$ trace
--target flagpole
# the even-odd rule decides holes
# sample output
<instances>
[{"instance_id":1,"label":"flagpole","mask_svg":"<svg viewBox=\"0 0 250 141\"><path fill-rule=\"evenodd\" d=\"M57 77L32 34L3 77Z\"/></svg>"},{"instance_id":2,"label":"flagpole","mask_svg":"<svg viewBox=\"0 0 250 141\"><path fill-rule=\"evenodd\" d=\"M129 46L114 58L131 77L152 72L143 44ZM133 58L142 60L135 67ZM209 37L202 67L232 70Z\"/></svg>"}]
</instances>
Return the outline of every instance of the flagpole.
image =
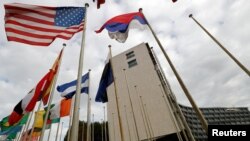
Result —
<instances>
[{"instance_id":1,"label":"flagpole","mask_svg":"<svg viewBox=\"0 0 250 141\"><path fill-rule=\"evenodd\" d=\"M117 93L116 78L114 76L114 70L113 66L112 57L111 45L107 46L109 47L110 59L111 68L113 73L112 72L113 77L114 81L113 79L114 84L114 88L115 94L116 105L118 116L119 127L121 136L121 141L125 141L124 138L122 125L121 120L121 115L120 113L118 100Z\"/></svg>"},{"instance_id":2,"label":"flagpole","mask_svg":"<svg viewBox=\"0 0 250 141\"><path fill-rule=\"evenodd\" d=\"M49 97L49 103L48 101L47 111L45 115L44 121L46 121L46 122L43 123L43 125L40 138L39 137L39 141L43 141L45 129L46 128L46 124L47 120L48 120L49 113L51 106L51 105L53 98L55 90L55 88L59 72L61 64L61 59L63 55L63 52L60 53L62 53L61 56L60 60L59 61L58 66L57 70L58 69L55 76L53 77L56 77L52 80L52 84L51 91ZM63 49L62 49L63 51L66 46L65 42L63 45ZM52 71L54 71L53 69Z\"/></svg>"},{"instance_id":3,"label":"flagpole","mask_svg":"<svg viewBox=\"0 0 250 141\"><path fill-rule=\"evenodd\" d=\"M143 121L144 125L147 138L147 139L151 138L150 139L153 137L149 137L148 134L147 127L148 129L149 131L149 127L146 126L146 125L143 113L141 105L141 101L139 100L139 105L141 114ZM139 99L140 99L137 88L136 84L135 87L134 85L135 91L137 95L138 99Z\"/></svg>"},{"instance_id":4,"label":"flagpole","mask_svg":"<svg viewBox=\"0 0 250 141\"><path fill-rule=\"evenodd\" d=\"M60 122L58 122L57 128L55 141L57 141L59 130L60 126Z\"/></svg>"},{"instance_id":5,"label":"flagpole","mask_svg":"<svg viewBox=\"0 0 250 141\"><path fill-rule=\"evenodd\" d=\"M27 126L27 122L26 122L18 136L17 141L19 141L22 135L25 131ZM34 110L30 113L32 114L29 113L28 122L30 122L30 120L32 117Z\"/></svg>"},{"instance_id":6,"label":"flagpole","mask_svg":"<svg viewBox=\"0 0 250 141\"><path fill-rule=\"evenodd\" d=\"M63 123L65 122L62 122L61 129L60 137L59 141L61 141L62 133L63 127Z\"/></svg>"},{"instance_id":7,"label":"flagpole","mask_svg":"<svg viewBox=\"0 0 250 141\"><path fill-rule=\"evenodd\" d=\"M29 136L29 137L28 141L31 141L33 132L34 132L35 125L37 118L36 120L37 116L37 113L38 113L40 109L42 104L42 100L40 100L39 105L37 109L37 111L35 114L34 120L31 132Z\"/></svg>"},{"instance_id":8,"label":"flagpole","mask_svg":"<svg viewBox=\"0 0 250 141\"><path fill-rule=\"evenodd\" d=\"M180 130L179 125L178 125L176 120L173 114L174 113L170 105L167 100L167 99L164 95L163 89L162 88L160 84L159 86L161 91L162 97L166 105L166 109L167 107L170 113L170 117L173 122L175 127L177 131L177 134L176 132L179 141L183 141L182 136L181 138L180 132L183 130ZM183 133L184 135L184 132Z\"/></svg>"},{"instance_id":9,"label":"flagpole","mask_svg":"<svg viewBox=\"0 0 250 141\"><path fill-rule=\"evenodd\" d=\"M94 113L92 116L92 141L94 141Z\"/></svg>"},{"instance_id":10,"label":"flagpole","mask_svg":"<svg viewBox=\"0 0 250 141\"><path fill-rule=\"evenodd\" d=\"M72 116L74 107L74 103L75 97L74 99L75 94L72 99L70 112L69 121L69 129L68 130L67 141L71 141L68 139L70 139L70 135L72 122Z\"/></svg>"},{"instance_id":11,"label":"flagpole","mask_svg":"<svg viewBox=\"0 0 250 141\"><path fill-rule=\"evenodd\" d=\"M26 125L24 132L25 132L24 139L26 140L28 139L26 139L28 135L28 130L30 129L28 129L30 125L31 121L32 118L34 113L34 109L33 109L29 119L28 121L28 125Z\"/></svg>"},{"instance_id":12,"label":"flagpole","mask_svg":"<svg viewBox=\"0 0 250 141\"><path fill-rule=\"evenodd\" d=\"M103 129L104 131L103 126L104 128L103 122L104 124L103 119L101 119L101 123L102 121L101 125L101 129L102 139L100 140L104 141L103 136L104 138L103 133Z\"/></svg>"},{"instance_id":13,"label":"flagpole","mask_svg":"<svg viewBox=\"0 0 250 141\"><path fill-rule=\"evenodd\" d=\"M85 5L85 13L84 24L82 36L82 40L80 52L79 63L78 73L77 82L75 98L74 106L73 119L72 127L71 132L70 141L77 141L78 139L79 120L79 109L78 111L80 104L80 100L81 86L81 82L83 66L84 53L85 41L86 26L87 22L87 9L89 6L89 4L87 2Z\"/></svg>"},{"instance_id":14,"label":"flagpole","mask_svg":"<svg viewBox=\"0 0 250 141\"><path fill-rule=\"evenodd\" d=\"M131 141L132 140L131 137L130 132L130 128L127 115L126 105L124 105L125 113L126 123L127 121L128 132L129 140Z\"/></svg>"},{"instance_id":15,"label":"flagpole","mask_svg":"<svg viewBox=\"0 0 250 141\"><path fill-rule=\"evenodd\" d=\"M196 141L195 140L191 131L190 127L189 127L185 118L180 108L174 95L166 78L165 79L165 75L162 74L162 77L159 77L162 79L160 79L162 84L165 84L161 86L163 86L163 89L167 97L167 98L175 112L174 112L177 118L178 122L181 126L183 123L183 130L185 129L186 131L185 133L184 131L184 135L186 139L186 133L187 132L189 139L192 141ZM156 60L156 61L158 65L158 71L159 69L160 73L163 73L163 71L159 63L159 61L155 54L155 52L154 52L152 47L151 46L151 51ZM187 138L186 140L188 140Z\"/></svg>"},{"instance_id":16,"label":"flagpole","mask_svg":"<svg viewBox=\"0 0 250 141\"><path fill-rule=\"evenodd\" d=\"M151 26L148 22L145 16L144 16L150 30L159 46L165 57L174 73L185 94L192 106L198 117L198 118L200 121L203 129L205 130L206 134L208 134L208 124L205 118L204 117L204 116L196 104L191 95L186 87L184 83L174 66L172 62L165 51L160 41L153 30ZM142 8L139 9L139 10L139 13L140 11L143 15Z\"/></svg>"},{"instance_id":17,"label":"flagpole","mask_svg":"<svg viewBox=\"0 0 250 141\"><path fill-rule=\"evenodd\" d=\"M140 141L139 135L138 128L135 116L134 111L134 110L131 98L130 93L130 92L127 79L126 70L127 69L123 69L125 79L128 93L130 104L132 110L132 114L135 126L137 138L138 141Z\"/></svg>"},{"instance_id":18,"label":"flagpole","mask_svg":"<svg viewBox=\"0 0 250 141\"><path fill-rule=\"evenodd\" d=\"M203 31L207 33L207 35L211 37L214 42L216 42L216 44L220 47L221 47L222 50L228 55L229 55L229 56L242 70L246 73L247 73L248 76L250 76L250 71L241 63L224 47L215 37L208 32L206 28L201 25L193 16L191 13L189 16L189 18L193 19L196 24L197 22L197 25L203 29Z\"/></svg>"},{"instance_id":19,"label":"flagpole","mask_svg":"<svg viewBox=\"0 0 250 141\"><path fill-rule=\"evenodd\" d=\"M86 137L86 141L89 141L90 127L90 123L91 109L91 105L90 101L91 103L90 92L90 75L91 69L89 69L89 73L88 88L88 97L87 112L87 128Z\"/></svg>"},{"instance_id":20,"label":"flagpole","mask_svg":"<svg viewBox=\"0 0 250 141\"><path fill-rule=\"evenodd\" d=\"M104 135L105 133L104 138L105 136L105 141L107 141L107 137L106 126L106 113L105 106L103 107L104 109ZM87 141L88 141L88 140L87 139Z\"/></svg>"},{"instance_id":21,"label":"flagpole","mask_svg":"<svg viewBox=\"0 0 250 141\"><path fill-rule=\"evenodd\" d=\"M48 138L47 141L49 141L51 133L51 126L53 125L50 125ZM47 126L47 125L46 124L46 126Z\"/></svg>"},{"instance_id":22,"label":"flagpole","mask_svg":"<svg viewBox=\"0 0 250 141\"><path fill-rule=\"evenodd\" d=\"M84 124L84 120L83 118L82 131L82 141L84 141L84 126L85 128Z\"/></svg>"},{"instance_id":23,"label":"flagpole","mask_svg":"<svg viewBox=\"0 0 250 141\"><path fill-rule=\"evenodd\" d=\"M19 141L20 137L22 134L26 126L26 123L23 127L22 125L22 129L20 133L19 133L17 138L16 141Z\"/></svg>"}]
</instances>

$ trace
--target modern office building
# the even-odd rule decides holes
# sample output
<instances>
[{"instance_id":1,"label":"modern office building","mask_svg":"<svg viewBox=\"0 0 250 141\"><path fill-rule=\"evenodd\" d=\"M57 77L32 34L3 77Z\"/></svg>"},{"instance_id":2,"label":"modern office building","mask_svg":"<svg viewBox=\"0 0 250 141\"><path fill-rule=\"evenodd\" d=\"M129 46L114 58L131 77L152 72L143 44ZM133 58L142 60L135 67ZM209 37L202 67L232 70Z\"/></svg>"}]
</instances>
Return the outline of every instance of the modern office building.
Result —
<instances>
[{"instance_id":1,"label":"modern office building","mask_svg":"<svg viewBox=\"0 0 250 141\"><path fill-rule=\"evenodd\" d=\"M116 56L112 57L113 72L116 81L110 85L107 90L108 94L107 112L109 129L109 141L121 141L122 135L124 140L122 141L142 141L146 140L169 141L206 141L207 137L204 131L202 130L201 125L194 111L189 107L178 104L175 97L172 92L167 80L162 70L158 60L153 51L147 43L142 43ZM200 108L209 124L250 124L250 113L247 108Z\"/></svg>"}]
</instances>

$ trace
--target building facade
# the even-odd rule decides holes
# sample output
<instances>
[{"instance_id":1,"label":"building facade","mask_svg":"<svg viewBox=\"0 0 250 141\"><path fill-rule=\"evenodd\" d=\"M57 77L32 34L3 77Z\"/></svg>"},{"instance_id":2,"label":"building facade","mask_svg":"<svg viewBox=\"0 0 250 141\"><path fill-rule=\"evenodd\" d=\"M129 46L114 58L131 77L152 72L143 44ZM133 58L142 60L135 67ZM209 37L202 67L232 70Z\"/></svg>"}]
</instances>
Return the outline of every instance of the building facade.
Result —
<instances>
[{"instance_id":1,"label":"building facade","mask_svg":"<svg viewBox=\"0 0 250 141\"><path fill-rule=\"evenodd\" d=\"M161 81L157 73L155 62L151 53L151 50L147 44L143 43L116 56L112 57L112 61L113 71L115 79L115 84L113 83L107 90L108 94L108 99L107 108L108 114L110 141L121 141L121 131L125 141L130 141L145 140L149 138L155 138L153 139L161 138L167 135L175 134L180 131L181 127L177 123L173 114L173 112L169 102L166 100L164 92ZM116 92L118 102L116 103L115 90ZM119 125L119 118L121 122L121 129ZM120 116L118 115L117 106L119 110ZM116 85L116 91L115 89L114 85Z\"/></svg>"}]
</instances>

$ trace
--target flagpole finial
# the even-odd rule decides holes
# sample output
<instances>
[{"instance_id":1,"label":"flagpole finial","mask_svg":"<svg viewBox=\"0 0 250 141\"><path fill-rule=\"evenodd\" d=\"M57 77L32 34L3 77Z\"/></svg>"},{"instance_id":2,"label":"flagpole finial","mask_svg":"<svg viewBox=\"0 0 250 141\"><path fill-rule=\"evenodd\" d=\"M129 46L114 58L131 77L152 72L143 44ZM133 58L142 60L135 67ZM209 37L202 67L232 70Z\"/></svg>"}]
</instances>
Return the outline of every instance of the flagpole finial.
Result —
<instances>
[{"instance_id":1,"label":"flagpole finial","mask_svg":"<svg viewBox=\"0 0 250 141\"><path fill-rule=\"evenodd\" d=\"M91 70L92 69L87 70L90 72Z\"/></svg>"},{"instance_id":2,"label":"flagpole finial","mask_svg":"<svg viewBox=\"0 0 250 141\"><path fill-rule=\"evenodd\" d=\"M142 12L143 9L141 8L139 8L139 12Z\"/></svg>"},{"instance_id":3,"label":"flagpole finial","mask_svg":"<svg viewBox=\"0 0 250 141\"><path fill-rule=\"evenodd\" d=\"M192 13L191 15L190 13L189 18L193 17Z\"/></svg>"},{"instance_id":4,"label":"flagpole finial","mask_svg":"<svg viewBox=\"0 0 250 141\"><path fill-rule=\"evenodd\" d=\"M109 48L111 48L111 45L108 45Z\"/></svg>"},{"instance_id":5,"label":"flagpole finial","mask_svg":"<svg viewBox=\"0 0 250 141\"><path fill-rule=\"evenodd\" d=\"M87 3L85 3L85 7L89 7L89 4Z\"/></svg>"},{"instance_id":6,"label":"flagpole finial","mask_svg":"<svg viewBox=\"0 0 250 141\"><path fill-rule=\"evenodd\" d=\"M63 47L66 47L66 43L63 43Z\"/></svg>"}]
</instances>

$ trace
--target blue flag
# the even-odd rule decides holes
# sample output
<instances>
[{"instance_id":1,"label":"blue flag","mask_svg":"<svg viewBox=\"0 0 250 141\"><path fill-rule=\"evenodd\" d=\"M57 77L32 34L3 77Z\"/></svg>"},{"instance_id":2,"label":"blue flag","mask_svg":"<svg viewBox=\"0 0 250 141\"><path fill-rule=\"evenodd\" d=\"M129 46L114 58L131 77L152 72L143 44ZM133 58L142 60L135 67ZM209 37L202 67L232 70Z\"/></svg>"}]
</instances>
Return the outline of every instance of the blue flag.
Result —
<instances>
[{"instance_id":1,"label":"blue flag","mask_svg":"<svg viewBox=\"0 0 250 141\"><path fill-rule=\"evenodd\" d=\"M98 102L102 102L104 103L108 101L107 92L106 90L109 85L114 81L113 76L112 67L111 69L111 64L110 62L106 62L108 63L106 64L102 74L101 80L100 81L98 90L96 96L95 101Z\"/></svg>"},{"instance_id":2,"label":"blue flag","mask_svg":"<svg viewBox=\"0 0 250 141\"><path fill-rule=\"evenodd\" d=\"M20 131L21 131L22 127L21 125L15 125L17 126L13 126L8 129L4 131L0 131L0 135L5 135L14 134Z\"/></svg>"},{"instance_id":3,"label":"blue flag","mask_svg":"<svg viewBox=\"0 0 250 141\"><path fill-rule=\"evenodd\" d=\"M57 86L57 91L60 92L61 92L61 96L67 98L65 99L69 99L73 97L76 92L76 90L77 80L74 80L74 81L60 85L61 86ZM88 94L89 88L89 81L88 83L89 79L89 73L86 74L82 76L81 85L81 93L84 93Z\"/></svg>"}]
</instances>

